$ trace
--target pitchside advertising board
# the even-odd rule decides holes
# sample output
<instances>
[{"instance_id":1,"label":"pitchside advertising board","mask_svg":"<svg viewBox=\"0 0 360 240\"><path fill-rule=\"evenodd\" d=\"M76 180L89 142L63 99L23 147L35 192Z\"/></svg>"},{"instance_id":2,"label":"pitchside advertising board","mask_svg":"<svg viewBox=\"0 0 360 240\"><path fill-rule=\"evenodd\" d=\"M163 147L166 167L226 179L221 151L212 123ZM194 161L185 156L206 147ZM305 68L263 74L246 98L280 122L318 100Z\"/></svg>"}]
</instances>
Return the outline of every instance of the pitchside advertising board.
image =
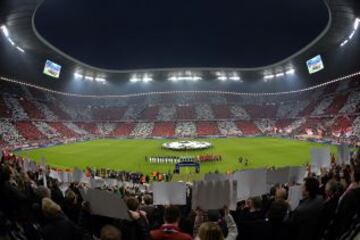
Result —
<instances>
[{"instance_id":1,"label":"pitchside advertising board","mask_svg":"<svg viewBox=\"0 0 360 240\"><path fill-rule=\"evenodd\" d=\"M49 60L47 60L45 64L43 72L44 74L54 78L59 78L61 70L62 67L59 65Z\"/></svg>"},{"instance_id":2,"label":"pitchside advertising board","mask_svg":"<svg viewBox=\"0 0 360 240\"><path fill-rule=\"evenodd\" d=\"M324 69L324 65L322 60L321 55L318 55L313 58L309 60L305 63L307 63L308 70L310 74L313 74L320 71Z\"/></svg>"}]
</instances>

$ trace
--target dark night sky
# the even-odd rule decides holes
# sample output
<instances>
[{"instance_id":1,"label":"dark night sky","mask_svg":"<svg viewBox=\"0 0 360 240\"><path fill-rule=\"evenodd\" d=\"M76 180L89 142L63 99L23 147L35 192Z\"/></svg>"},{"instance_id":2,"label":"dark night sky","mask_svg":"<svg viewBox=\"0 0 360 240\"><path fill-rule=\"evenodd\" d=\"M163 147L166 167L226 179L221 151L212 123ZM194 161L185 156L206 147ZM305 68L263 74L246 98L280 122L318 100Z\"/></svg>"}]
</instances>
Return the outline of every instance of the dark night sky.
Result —
<instances>
[{"instance_id":1,"label":"dark night sky","mask_svg":"<svg viewBox=\"0 0 360 240\"><path fill-rule=\"evenodd\" d=\"M98 67L112 69L129 69L171 67L254 67L268 65L281 60L296 52L313 40L325 27L328 21L328 15L327 10L322 0L251 0L246 1L234 0L123 0L46 0L40 8L35 19L36 26L41 34L51 43L66 53L85 63Z\"/></svg>"}]
</instances>

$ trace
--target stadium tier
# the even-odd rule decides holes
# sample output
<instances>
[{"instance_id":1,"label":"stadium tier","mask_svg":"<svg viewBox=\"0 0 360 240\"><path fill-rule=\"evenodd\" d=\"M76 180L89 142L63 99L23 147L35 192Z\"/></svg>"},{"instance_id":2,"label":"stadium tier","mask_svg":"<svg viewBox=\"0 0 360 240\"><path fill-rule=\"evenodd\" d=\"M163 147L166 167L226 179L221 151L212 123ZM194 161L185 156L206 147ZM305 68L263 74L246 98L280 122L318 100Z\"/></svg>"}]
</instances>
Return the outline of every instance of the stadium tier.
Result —
<instances>
[{"instance_id":1,"label":"stadium tier","mask_svg":"<svg viewBox=\"0 0 360 240\"><path fill-rule=\"evenodd\" d=\"M6 90L1 93L0 110L2 121L8 122L3 127L1 141L3 145L18 143L22 143L23 139L29 142L52 139L76 138L89 136L96 137L170 137L179 136L183 137L230 136L269 135L292 135L319 136L331 139L359 140L357 121L360 113L360 106L359 101L360 91L359 87L350 87L356 83L358 78L353 78L339 85L317 89L303 94L294 98L290 95L279 100L276 96L256 97L256 104L247 104L255 98L250 96L234 97L224 95L200 94L191 94L167 96L161 96L135 97L121 100L83 99L72 105L77 97L64 97L24 87L17 90L16 94L7 91L14 88L10 83L1 83L1 87ZM17 129L12 134L10 129Z\"/></svg>"}]
</instances>

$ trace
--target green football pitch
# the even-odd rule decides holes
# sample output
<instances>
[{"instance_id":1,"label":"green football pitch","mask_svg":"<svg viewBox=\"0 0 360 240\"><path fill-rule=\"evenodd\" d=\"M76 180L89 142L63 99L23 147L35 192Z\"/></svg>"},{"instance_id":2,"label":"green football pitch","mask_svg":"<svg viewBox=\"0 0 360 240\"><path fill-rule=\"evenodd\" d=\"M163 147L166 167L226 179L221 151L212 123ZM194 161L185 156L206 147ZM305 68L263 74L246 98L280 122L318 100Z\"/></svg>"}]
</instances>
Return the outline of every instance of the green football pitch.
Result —
<instances>
[{"instance_id":1,"label":"green football pitch","mask_svg":"<svg viewBox=\"0 0 360 240\"><path fill-rule=\"evenodd\" d=\"M214 144L212 148L207 150L181 152L161 149L161 144L173 140L127 139L113 139L97 140L56 146L26 151L19 152L20 155L38 161L42 158L45 158L47 164L53 167L68 168L78 167L83 169L89 166L99 168L108 168L118 170L136 171L148 174L154 171L166 172L173 171L175 165L149 163L145 161L145 156L196 156L202 154L221 154L223 160L219 162L210 162L201 164L201 175L208 172L217 170L222 173L246 168L250 168L294 166L301 166L310 161L310 151L311 147L323 147L324 145L316 143L294 140L265 137L257 137L253 138L234 138L212 139L200 139ZM238 160L240 156L248 159L248 166L241 165ZM182 175L188 175L192 174L194 170L190 169L181 170ZM331 145L331 152L336 151L335 147Z\"/></svg>"}]
</instances>

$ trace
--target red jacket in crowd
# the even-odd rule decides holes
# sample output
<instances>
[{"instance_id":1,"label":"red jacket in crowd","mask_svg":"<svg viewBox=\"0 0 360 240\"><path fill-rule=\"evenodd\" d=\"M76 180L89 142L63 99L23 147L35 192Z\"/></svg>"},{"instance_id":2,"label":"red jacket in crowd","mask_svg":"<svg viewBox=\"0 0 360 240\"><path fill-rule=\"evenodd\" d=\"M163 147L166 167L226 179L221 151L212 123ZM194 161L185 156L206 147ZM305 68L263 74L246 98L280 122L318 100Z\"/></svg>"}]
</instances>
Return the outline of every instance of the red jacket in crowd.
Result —
<instances>
[{"instance_id":1,"label":"red jacket in crowd","mask_svg":"<svg viewBox=\"0 0 360 240\"><path fill-rule=\"evenodd\" d=\"M169 224L163 224L160 229L154 230L151 231L150 234L152 240L192 240L192 237L188 234L181 232L177 226Z\"/></svg>"}]
</instances>

